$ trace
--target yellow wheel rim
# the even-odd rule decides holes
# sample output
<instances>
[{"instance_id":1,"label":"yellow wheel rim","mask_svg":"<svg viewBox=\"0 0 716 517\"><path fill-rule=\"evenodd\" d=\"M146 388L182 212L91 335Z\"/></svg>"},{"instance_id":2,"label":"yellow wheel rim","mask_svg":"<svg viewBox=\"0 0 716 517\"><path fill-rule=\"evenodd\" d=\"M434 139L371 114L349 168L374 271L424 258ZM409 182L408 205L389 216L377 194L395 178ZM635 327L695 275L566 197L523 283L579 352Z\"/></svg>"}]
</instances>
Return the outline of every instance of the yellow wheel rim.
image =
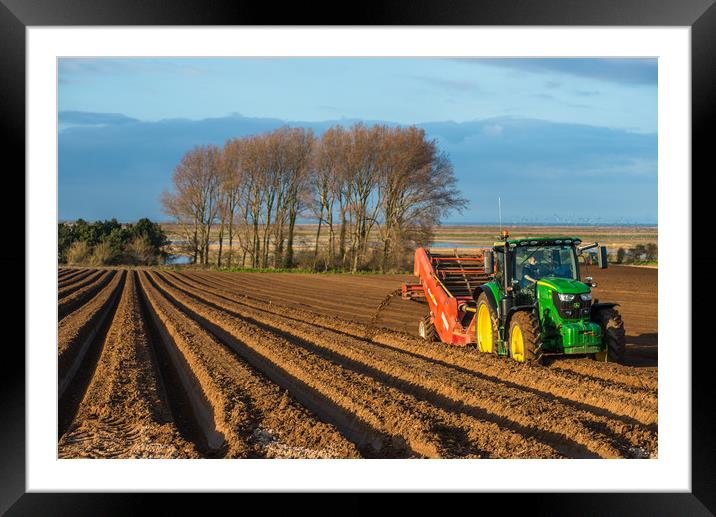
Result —
<instances>
[{"instance_id":1,"label":"yellow wheel rim","mask_svg":"<svg viewBox=\"0 0 716 517\"><path fill-rule=\"evenodd\" d=\"M596 361L603 362L608 362L608 355L606 350L602 352L598 352L594 354L594 358Z\"/></svg>"},{"instance_id":2,"label":"yellow wheel rim","mask_svg":"<svg viewBox=\"0 0 716 517\"><path fill-rule=\"evenodd\" d=\"M478 348L481 352L492 353L492 348L493 337L492 328L492 322L489 310L486 304L482 304L479 309L478 314L477 328Z\"/></svg>"},{"instance_id":3,"label":"yellow wheel rim","mask_svg":"<svg viewBox=\"0 0 716 517\"><path fill-rule=\"evenodd\" d=\"M524 342L522 333L520 328L517 325L513 327L511 334L510 341L512 358L518 362L524 362Z\"/></svg>"}]
</instances>

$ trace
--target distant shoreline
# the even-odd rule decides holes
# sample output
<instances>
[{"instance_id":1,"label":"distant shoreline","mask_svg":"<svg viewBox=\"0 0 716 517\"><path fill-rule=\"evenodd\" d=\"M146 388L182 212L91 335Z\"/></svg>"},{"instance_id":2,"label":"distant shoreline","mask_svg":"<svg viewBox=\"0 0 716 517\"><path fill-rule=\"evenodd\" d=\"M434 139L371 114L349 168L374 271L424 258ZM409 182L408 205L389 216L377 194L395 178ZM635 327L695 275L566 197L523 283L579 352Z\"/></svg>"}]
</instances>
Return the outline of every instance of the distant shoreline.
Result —
<instances>
[{"instance_id":1,"label":"distant shoreline","mask_svg":"<svg viewBox=\"0 0 716 517\"><path fill-rule=\"evenodd\" d=\"M500 226L500 222L488 222L484 223L476 222L467 222L463 223L455 222L443 222L437 227L442 228L468 227L483 228L502 227L507 229L518 227L543 227L568 228L658 228L658 223L529 223L525 222L517 223L513 223L503 222ZM175 221L157 221L160 225L167 226L176 225ZM309 222L297 222L297 225L304 226L317 226L317 223ZM57 223L73 223L78 219L59 219ZM126 224L135 223L138 219L134 220L118 221L122 224ZM86 221L93 221L95 219L85 218Z\"/></svg>"},{"instance_id":2,"label":"distant shoreline","mask_svg":"<svg viewBox=\"0 0 716 517\"><path fill-rule=\"evenodd\" d=\"M503 229L536 227L543 228L650 228L657 229L659 224L641 224L619 223L607 224L565 223L505 223L503 222L501 226L499 223L442 223L435 228L463 228L467 227L472 228L498 228L502 227ZM317 227L319 223L305 222L297 222L295 225L305 227ZM178 224L175 222L159 222L164 226L172 226Z\"/></svg>"}]
</instances>

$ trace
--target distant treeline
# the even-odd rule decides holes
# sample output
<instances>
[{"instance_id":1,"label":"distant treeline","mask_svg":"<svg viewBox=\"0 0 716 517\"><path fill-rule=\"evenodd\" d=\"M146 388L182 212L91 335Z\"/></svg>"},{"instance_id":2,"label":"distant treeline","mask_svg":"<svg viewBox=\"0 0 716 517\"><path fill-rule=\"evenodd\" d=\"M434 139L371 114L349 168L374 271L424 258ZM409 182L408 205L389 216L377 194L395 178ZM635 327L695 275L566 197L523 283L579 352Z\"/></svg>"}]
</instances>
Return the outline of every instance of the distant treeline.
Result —
<instances>
[{"instance_id":1,"label":"distant treeline","mask_svg":"<svg viewBox=\"0 0 716 517\"><path fill-rule=\"evenodd\" d=\"M415 247L429 243L435 226L452 210L460 211L466 204L457 188L452 166L446 154L417 127L394 127L356 124L348 128L338 125L329 129L319 138L309 129L284 127L268 133L228 140L222 148L210 145L195 147L184 155L173 174L173 190L163 194L163 209L182 227L185 250L198 263L207 264L211 261L225 267L288 268L299 266L318 270L405 269ZM313 249L299 249L295 241L295 226L298 218L318 222ZM210 243L211 228L218 229L218 249Z\"/></svg>"},{"instance_id":2,"label":"distant treeline","mask_svg":"<svg viewBox=\"0 0 716 517\"><path fill-rule=\"evenodd\" d=\"M658 261L658 245L655 243L648 243L646 244L639 244L631 248L627 249L620 247L616 252L615 263L629 263L654 262Z\"/></svg>"},{"instance_id":3,"label":"distant treeline","mask_svg":"<svg viewBox=\"0 0 716 517\"><path fill-rule=\"evenodd\" d=\"M60 263L92 265L102 265L123 264L146 265L157 264L163 256L163 247L169 244L167 237L159 224L144 218L133 224L121 224L114 219L105 221L88 222L80 218L72 223L58 223L58 259Z\"/></svg>"}]
</instances>

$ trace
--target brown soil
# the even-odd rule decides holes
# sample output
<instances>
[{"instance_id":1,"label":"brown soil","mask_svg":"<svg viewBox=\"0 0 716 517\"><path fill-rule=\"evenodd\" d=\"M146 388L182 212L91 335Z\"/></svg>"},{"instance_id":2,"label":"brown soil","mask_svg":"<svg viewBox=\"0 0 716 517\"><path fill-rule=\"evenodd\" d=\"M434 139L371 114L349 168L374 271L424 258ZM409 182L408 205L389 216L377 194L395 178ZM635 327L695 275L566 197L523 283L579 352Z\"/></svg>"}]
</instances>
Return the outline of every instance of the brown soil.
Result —
<instances>
[{"instance_id":1,"label":"brown soil","mask_svg":"<svg viewBox=\"0 0 716 517\"><path fill-rule=\"evenodd\" d=\"M97 366L74 419L66 433L61 436L58 446L59 458L183 458L199 457L193 445L182 438L173 423L163 386L158 376L146 327L140 310L136 282L136 273L130 271L125 282L120 301L103 345Z\"/></svg>"},{"instance_id":2,"label":"brown soil","mask_svg":"<svg viewBox=\"0 0 716 517\"><path fill-rule=\"evenodd\" d=\"M304 308L323 315L333 315L359 322L368 323L374 315L376 309L388 293L398 288L405 282L415 282L416 278L411 275L320 275L281 273L196 273L202 275L227 275L241 284L241 292L265 301L290 307ZM582 277L592 276L599 286L594 289L594 296L602 301L617 302L624 321L627 335L627 351L626 364L650 368L657 367L658 327L658 269L612 265L604 271L593 266L582 271ZM418 321L424 316L425 306L421 303L393 300L388 311L389 315L380 316L379 325L416 336Z\"/></svg>"},{"instance_id":3,"label":"brown soil","mask_svg":"<svg viewBox=\"0 0 716 517\"><path fill-rule=\"evenodd\" d=\"M60 277L58 277L58 290L63 290L61 289L71 284L97 272L92 270L80 270L78 272Z\"/></svg>"},{"instance_id":4,"label":"brown soil","mask_svg":"<svg viewBox=\"0 0 716 517\"><path fill-rule=\"evenodd\" d=\"M151 306L170 339L167 345L176 347L188 370L188 386L197 390L197 405L201 405L207 418L203 424L211 450L225 449L222 455L235 457L357 457L357 450L330 426L317 420L277 386L253 370L213 336L185 315L171 303L143 272L141 282Z\"/></svg>"},{"instance_id":5,"label":"brown soil","mask_svg":"<svg viewBox=\"0 0 716 517\"><path fill-rule=\"evenodd\" d=\"M370 457L621 458L657 456L656 270L618 267L593 271L596 298L620 302L629 340L629 365L599 363L585 359L560 359L545 367L520 364L467 349L417 339L417 323L425 311L424 305L387 296L412 276L371 276L131 271L91 270L62 270L58 278L68 293L59 301L60 311L60 379L66 379L60 406L60 457L273 457L332 458ZM383 301L388 307L377 317L375 309Z\"/></svg>"},{"instance_id":6,"label":"brown soil","mask_svg":"<svg viewBox=\"0 0 716 517\"><path fill-rule=\"evenodd\" d=\"M655 415L652 411L656 408L656 370L640 370L616 364L600 364L592 361L574 360L561 362L545 373L544 368L518 365L478 353L472 349L461 350L438 343L429 344L408 334L392 331L384 328L371 339L382 344L407 350L414 354L445 362L477 372L484 371L506 378L520 377L521 384L544 390L552 394L582 402L588 399L599 401L602 406L612 405L611 410L617 410L613 403L615 399L621 404L631 404L618 413L638 413L647 403L645 423L652 423ZM324 316L300 309L293 309L288 317L281 306L265 303L258 299L242 295L227 277L203 277L195 275L175 275L175 277L209 292L214 292L235 301L296 320L309 322L313 325L354 337L365 337L366 325L341 318ZM537 374L545 378L543 382L534 379Z\"/></svg>"},{"instance_id":7,"label":"brown soil","mask_svg":"<svg viewBox=\"0 0 716 517\"><path fill-rule=\"evenodd\" d=\"M79 275L83 273L89 273L93 270L80 269L68 268L60 269L58 275L58 282L68 280Z\"/></svg>"},{"instance_id":8,"label":"brown soil","mask_svg":"<svg viewBox=\"0 0 716 517\"><path fill-rule=\"evenodd\" d=\"M114 277L116 272L107 270L103 272L95 278L94 282L75 290L68 294L58 302L58 318L61 320L70 313L75 310L83 304L87 302L99 291L110 282L110 280Z\"/></svg>"},{"instance_id":9,"label":"brown soil","mask_svg":"<svg viewBox=\"0 0 716 517\"><path fill-rule=\"evenodd\" d=\"M498 418L509 419L524 427L533 427L562 436L601 456L630 454L602 448L604 444L620 442L620 435L627 434L633 439L622 448L652 449L656 442L656 392L625 386L616 386L596 378L537 367L519 365L496 358L438 344L428 345L422 341L398 332L383 331L373 337L374 344L366 339L366 326L339 319L320 316L306 311L294 310L287 317L282 309L259 301L233 296L230 290L191 280L189 275L173 275L177 283L183 282L185 290L216 305L231 309L236 316L244 318L250 317L264 326L324 348L333 359L349 363L361 371L382 372L378 376L389 375L391 381L404 384L434 403L431 397L435 392L450 400L451 404L470 405ZM536 425L532 419L536 412L556 422L551 426ZM595 437L592 430L596 424L607 430L605 436ZM484 392L495 393L485 400ZM602 366L590 361L590 366Z\"/></svg>"},{"instance_id":10,"label":"brown soil","mask_svg":"<svg viewBox=\"0 0 716 517\"><path fill-rule=\"evenodd\" d=\"M112 282L107 285L89 302L60 321L58 331L58 393L61 398L80 366L88 349L100 332L114 306L120 291L121 283L124 278L124 273L114 275Z\"/></svg>"},{"instance_id":11,"label":"brown soil","mask_svg":"<svg viewBox=\"0 0 716 517\"><path fill-rule=\"evenodd\" d=\"M94 282L103 274L102 271L88 271L86 274L84 273L64 282L60 282L58 285L58 299L61 300L76 291Z\"/></svg>"}]
</instances>

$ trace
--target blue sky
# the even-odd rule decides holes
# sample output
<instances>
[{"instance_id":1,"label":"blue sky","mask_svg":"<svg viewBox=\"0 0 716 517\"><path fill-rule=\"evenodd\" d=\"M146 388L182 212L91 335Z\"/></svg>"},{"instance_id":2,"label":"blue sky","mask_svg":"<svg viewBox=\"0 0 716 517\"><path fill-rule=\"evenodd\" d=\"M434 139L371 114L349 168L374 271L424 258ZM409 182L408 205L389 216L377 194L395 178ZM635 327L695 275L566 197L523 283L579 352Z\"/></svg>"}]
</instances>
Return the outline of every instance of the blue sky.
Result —
<instances>
[{"instance_id":1,"label":"blue sky","mask_svg":"<svg viewBox=\"0 0 716 517\"><path fill-rule=\"evenodd\" d=\"M356 120L397 124L418 124L450 154L460 186L472 203L464 213L450 216L450 222L494 222L497 195L503 196L503 218L513 222L655 223L657 210L657 60L651 59L480 59L390 58L251 58L133 59L60 59L59 64L59 193L60 219L116 217L126 221L145 216L163 220L158 201L162 188L169 188L172 170L183 153L195 144L222 143L226 138L268 130L286 123L312 127L319 132L334 123L348 124ZM570 192L579 192L579 200L568 199Z\"/></svg>"}]
</instances>

